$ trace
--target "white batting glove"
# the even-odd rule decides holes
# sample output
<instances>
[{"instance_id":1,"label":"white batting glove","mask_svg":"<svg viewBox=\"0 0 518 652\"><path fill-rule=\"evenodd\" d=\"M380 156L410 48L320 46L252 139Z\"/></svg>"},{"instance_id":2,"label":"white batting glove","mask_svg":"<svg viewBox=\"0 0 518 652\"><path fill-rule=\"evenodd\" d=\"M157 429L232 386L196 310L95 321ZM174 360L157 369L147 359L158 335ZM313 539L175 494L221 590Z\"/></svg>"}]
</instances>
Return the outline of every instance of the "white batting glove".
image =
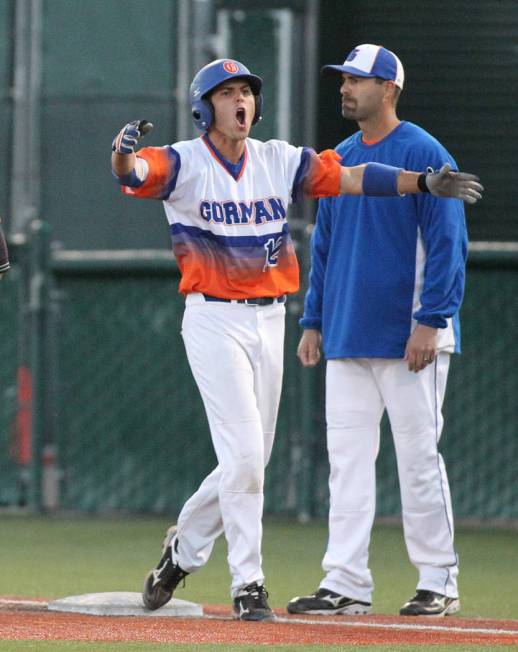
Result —
<instances>
[{"instance_id":1,"label":"white batting glove","mask_svg":"<svg viewBox=\"0 0 518 652\"><path fill-rule=\"evenodd\" d=\"M478 183L479 179L476 175L462 172L452 172L450 163L445 163L438 172L433 172L426 174L424 178L426 189L420 186L422 190L430 192L432 195L440 197L450 197L460 199L469 204L474 204L483 197L481 193L484 189L482 185Z\"/></svg>"},{"instance_id":2,"label":"white batting glove","mask_svg":"<svg viewBox=\"0 0 518 652\"><path fill-rule=\"evenodd\" d=\"M121 154L130 154L134 152L134 148L143 137L153 129L153 124L145 120L135 120L125 125L119 132L112 142L112 151Z\"/></svg>"}]
</instances>

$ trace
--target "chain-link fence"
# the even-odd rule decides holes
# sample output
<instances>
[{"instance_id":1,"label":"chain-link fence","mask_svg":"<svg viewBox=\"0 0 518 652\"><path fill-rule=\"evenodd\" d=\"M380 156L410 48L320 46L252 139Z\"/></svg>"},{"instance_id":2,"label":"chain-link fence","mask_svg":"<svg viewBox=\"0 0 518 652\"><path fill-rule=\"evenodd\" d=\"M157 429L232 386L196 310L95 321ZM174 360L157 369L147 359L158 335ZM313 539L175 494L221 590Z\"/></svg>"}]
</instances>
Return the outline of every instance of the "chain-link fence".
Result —
<instances>
[{"instance_id":1,"label":"chain-link fence","mask_svg":"<svg viewBox=\"0 0 518 652\"><path fill-rule=\"evenodd\" d=\"M135 257L57 252L49 259L48 274L35 263L24 265L18 259L0 287L0 312L2 375L0 379L0 499L3 505L26 504L83 511L177 512L215 462L204 410L187 363L180 334L183 300L177 293L177 272L173 259L158 253ZM449 471L456 516L475 519L517 519L518 515L518 435L518 354L512 338L518 313L518 257L472 252L470 261L466 296L462 312L464 353L452 361L445 408L445 425L441 446ZM284 387L275 448L267 471L266 511L309 517L326 515L328 506L328 469L324 422L324 369L302 370L294 356L299 335L297 320L302 307L301 296L292 297L288 305ZM378 464L378 516L398 515L400 508L396 468L389 428L385 422ZM42 249L28 246L29 256Z\"/></svg>"},{"instance_id":2,"label":"chain-link fence","mask_svg":"<svg viewBox=\"0 0 518 652\"><path fill-rule=\"evenodd\" d=\"M12 505L24 500L20 484L23 480L29 459L28 452L23 446L22 440L16 436L17 428L23 427L21 421L25 412L24 395L18 396L18 385L23 393L23 378L18 370L21 365L20 359L21 355L19 336L22 329L22 280L21 266L13 263L13 267L3 278L0 283L0 359L1 363L0 384L0 505Z\"/></svg>"},{"instance_id":3,"label":"chain-link fence","mask_svg":"<svg viewBox=\"0 0 518 652\"><path fill-rule=\"evenodd\" d=\"M127 260L118 267L111 265L109 269L92 261L90 269L82 262L80 272L74 264L62 259L56 276L57 348L57 398L52 412L59 414L56 441L61 479L61 505L66 508L88 510L176 511L216 463L203 406L187 363L180 332L184 298L177 294L178 275L173 260L166 261L160 256L144 263ZM294 353L298 313L288 315L287 358L286 391L279 421L278 445L268 473L269 508L273 511L298 511L300 476L304 468L302 461L303 437L297 417L299 403Z\"/></svg>"}]
</instances>

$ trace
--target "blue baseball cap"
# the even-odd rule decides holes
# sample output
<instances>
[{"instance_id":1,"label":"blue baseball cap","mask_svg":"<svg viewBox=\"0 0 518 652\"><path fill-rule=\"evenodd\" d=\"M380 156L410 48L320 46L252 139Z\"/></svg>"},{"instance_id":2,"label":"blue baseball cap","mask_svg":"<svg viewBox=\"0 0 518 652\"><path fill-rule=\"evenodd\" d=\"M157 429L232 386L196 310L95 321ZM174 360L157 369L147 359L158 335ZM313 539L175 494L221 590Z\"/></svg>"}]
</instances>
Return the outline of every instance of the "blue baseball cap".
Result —
<instances>
[{"instance_id":1,"label":"blue baseball cap","mask_svg":"<svg viewBox=\"0 0 518 652\"><path fill-rule=\"evenodd\" d=\"M321 70L323 74L336 73L348 73L355 76L362 77L376 77L394 82L396 86L402 89L404 82L404 70L400 59L391 51L379 45L367 44L363 44L356 47L350 52L342 65L325 65Z\"/></svg>"}]
</instances>

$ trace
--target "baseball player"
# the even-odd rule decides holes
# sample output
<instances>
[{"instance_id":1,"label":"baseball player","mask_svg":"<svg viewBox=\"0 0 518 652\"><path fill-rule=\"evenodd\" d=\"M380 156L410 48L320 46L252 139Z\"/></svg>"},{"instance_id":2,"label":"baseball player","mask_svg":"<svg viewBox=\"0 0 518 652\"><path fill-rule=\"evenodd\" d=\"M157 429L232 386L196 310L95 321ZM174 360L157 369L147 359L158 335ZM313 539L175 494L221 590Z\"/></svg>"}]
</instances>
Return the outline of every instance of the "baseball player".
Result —
<instances>
[{"instance_id":1,"label":"baseball player","mask_svg":"<svg viewBox=\"0 0 518 652\"><path fill-rule=\"evenodd\" d=\"M193 120L202 137L166 146L141 148L135 155L134 147L150 125L143 120L125 124L113 142L112 169L126 195L163 200L181 278L179 288L186 301L182 332L189 363L203 400L218 464L182 509L176 525L168 530L158 565L145 577L143 604L153 611L168 602L180 581L206 564L217 537L224 532L227 541L234 615L241 620L268 620L273 618L264 586L261 552L264 470L272 450L282 379L285 306L286 296L299 288L298 265L286 218L288 205L302 197L328 196L343 193L391 194L427 192L457 196L471 202L477 200L480 188L472 175L452 174L447 167L440 174L426 175L381 165L346 168L339 165L336 153L328 151L317 156L313 150L277 140L262 142L249 138L250 128L260 120L262 111L261 79L236 60L215 60L197 73L189 89Z\"/></svg>"},{"instance_id":2,"label":"baseball player","mask_svg":"<svg viewBox=\"0 0 518 652\"><path fill-rule=\"evenodd\" d=\"M305 328L297 351L304 367L318 363L321 340L326 360L326 399L327 445L331 469L328 547L322 565L326 574L314 594L295 598L287 605L290 613L333 614L368 614L371 610L373 583L368 564L368 548L375 511L375 463L379 446L379 427L383 412L387 409L396 451L405 539L409 557L420 573L416 593L400 610L401 615L441 616L456 613L460 607L457 584L458 564L454 546L452 507L445 466L438 448L443 422L441 411L451 354L460 350L458 312L463 298L467 241L463 203L454 199L438 200L430 194L399 199L341 197L321 200L312 241L312 266L301 326ZM357 165L367 161L386 162L415 169L438 168L446 160L455 169L455 161L438 141L417 125L398 119L396 108L405 78L400 58L380 45L362 44L351 51L342 65L325 66L323 71L339 78L343 117L357 121L361 129L336 147L343 165Z\"/></svg>"},{"instance_id":3,"label":"baseball player","mask_svg":"<svg viewBox=\"0 0 518 652\"><path fill-rule=\"evenodd\" d=\"M10 267L7 244L6 241L1 224L1 219L0 221L0 281L2 278L4 273L8 271Z\"/></svg>"}]
</instances>

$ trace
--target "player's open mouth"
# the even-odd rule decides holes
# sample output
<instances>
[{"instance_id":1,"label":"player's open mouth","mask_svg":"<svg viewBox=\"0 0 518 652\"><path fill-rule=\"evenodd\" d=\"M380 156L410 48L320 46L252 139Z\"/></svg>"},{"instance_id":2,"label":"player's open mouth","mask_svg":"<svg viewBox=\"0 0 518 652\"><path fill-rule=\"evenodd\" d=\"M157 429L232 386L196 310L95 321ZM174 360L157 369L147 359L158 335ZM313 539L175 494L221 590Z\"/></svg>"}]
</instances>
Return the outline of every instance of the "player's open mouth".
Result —
<instances>
[{"instance_id":1,"label":"player's open mouth","mask_svg":"<svg viewBox=\"0 0 518 652\"><path fill-rule=\"evenodd\" d=\"M239 108L236 113L236 118L240 126L245 126L246 112L244 108Z\"/></svg>"}]
</instances>

